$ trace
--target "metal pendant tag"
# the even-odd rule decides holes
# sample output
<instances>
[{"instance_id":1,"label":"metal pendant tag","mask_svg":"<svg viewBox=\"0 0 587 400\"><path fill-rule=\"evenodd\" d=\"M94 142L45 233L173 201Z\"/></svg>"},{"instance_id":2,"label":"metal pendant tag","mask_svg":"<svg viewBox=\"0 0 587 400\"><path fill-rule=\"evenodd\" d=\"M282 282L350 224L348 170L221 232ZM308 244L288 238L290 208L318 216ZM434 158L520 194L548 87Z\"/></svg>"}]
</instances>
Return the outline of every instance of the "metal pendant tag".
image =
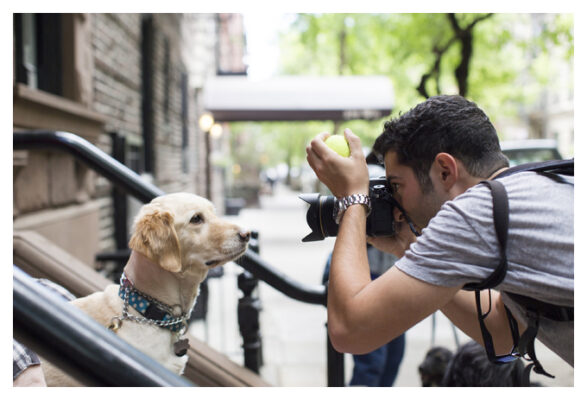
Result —
<instances>
[{"instance_id":1,"label":"metal pendant tag","mask_svg":"<svg viewBox=\"0 0 587 400\"><path fill-rule=\"evenodd\" d=\"M111 320L110 324L108 327L108 329L114 332L115 332L120 328L122 324L122 319L121 321L119 317L113 317Z\"/></svg>"},{"instance_id":2,"label":"metal pendant tag","mask_svg":"<svg viewBox=\"0 0 587 400\"><path fill-rule=\"evenodd\" d=\"M180 357L186 354L190 346L189 345L189 341L186 337L186 339L181 339L174 343L174 353L179 357Z\"/></svg>"}]
</instances>

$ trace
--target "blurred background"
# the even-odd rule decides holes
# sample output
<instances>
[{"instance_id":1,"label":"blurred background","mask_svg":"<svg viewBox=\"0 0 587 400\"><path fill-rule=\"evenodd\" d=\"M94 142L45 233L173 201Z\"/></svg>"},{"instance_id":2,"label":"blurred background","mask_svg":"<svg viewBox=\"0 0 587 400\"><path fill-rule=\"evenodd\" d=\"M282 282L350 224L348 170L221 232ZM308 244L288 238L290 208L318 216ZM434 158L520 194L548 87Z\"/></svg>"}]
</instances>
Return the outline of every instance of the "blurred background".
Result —
<instances>
[{"instance_id":1,"label":"blurred background","mask_svg":"<svg viewBox=\"0 0 587 400\"><path fill-rule=\"evenodd\" d=\"M360 136L367 151L387 121L435 94L460 94L477 103L489 116L512 163L574 156L574 23L573 14L341 14L283 14L258 11L254 13L148 14L13 14L13 126L15 131L54 130L69 131L89 141L165 192L187 191L211 198L219 213L259 233L260 255L293 280L318 286L333 240L304 244L300 240L307 232L304 204L296 196L306 192L326 193L305 161L305 145L319 132L341 133L347 126ZM34 231L110 279L116 280L125 261L119 256L126 250L132 221L141 203L63 152L41 149L13 151L13 231ZM261 282L254 294L261 301L260 321L264 361L259 374L271 384L285 386L324 386L326 382L326 309L321 306L300 304ZM232 263L210 275L192 325L192 333L239 364L243 363L242 341L237 323L237 303L242 294L235 283L242 268ZM396 385L419 386L417 366L435 340L455 350L459 336L440 315L437 325L428 320L407 333L406 353ZM573 386L572 369L561 366L560 378L545 385ZM353 361L347 354L346 375L350 373Z\"/></svg>"}]
</instances>

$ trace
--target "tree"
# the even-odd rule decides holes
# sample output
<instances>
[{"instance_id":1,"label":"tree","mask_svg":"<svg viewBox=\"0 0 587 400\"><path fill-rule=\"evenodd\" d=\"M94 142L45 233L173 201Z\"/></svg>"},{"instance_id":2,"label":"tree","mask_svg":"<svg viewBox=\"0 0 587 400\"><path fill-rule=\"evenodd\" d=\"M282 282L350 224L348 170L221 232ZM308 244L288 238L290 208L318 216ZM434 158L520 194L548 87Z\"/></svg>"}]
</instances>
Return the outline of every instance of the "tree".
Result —
<instances>
[{"instance_id":1,"label":"tree","mask_svg":"<svg viewBox=\"0 0 587 400\"><path fill-rule=\"evenodd\" d=\"M442 93L459 93L485 105L489 114L516 114L520 103L532 103L539 86L547 84L533 67L535 60L545 54L549 54L553 47L563 48L569 61L573 56L573 15L557 14L436 14L418 13L414 14L299 14L282 39L282 70L284 74L308 74L323 75L346 74L381 74L389 76L393 80L397 100L396 109L405 110L431 95ZM524 76L525 84L519 85L520 76ZM541 17L544 22L536 24ZM345 63L341 69L341 59Z\"/></svg>"},{"instance_id":2,"label":"tree","mask_svg":"<svg viewBox=\"0 0 587 400\"><path fill-rule=\"evenodd\" d=\"M572 14L383 14L298 14L292 24L284 28L281 39L280 74L288 75L387 75L393 81L396 103L393 113L404 112L430 95L459 93L480 104L494 122L503 117L516 117L525 105L534 104L543 89L549 86L556 75L555 62L571 63L574 55L573 20ZM321 131L337 132L338 126L329 122L233 124L234 135L254 134L257 145L263 148L246 151L244 146L239 146L238 162L248 161L256 164L258 169L285 163L291 168L305 164L305 147L309 140ZM365 146L370 146L381 131L387 117L378 121L344 121L344 127L349 127L360 136Z\"/></svg>"},{"instance_id":3,"label":"tree","mask_svg":"<svg viewBox=\"0 0 587 400\"><path fill-rule=\"evenodd\" d=\"M437 94L441 94L439 82L440 69L442 58L446 51L456 42L460 43L460 50L461 60L454 72L457 83L459 88L458 93L465 98L467 95L469 72L471 59L473 55L473 31L476 24L492 16L491 13L476 17L469 23L462 27L463 22L453 13L446 14L454 34L444 45L434 44L432 51L436 58L430 71L421 76L420 84L417 88L418 92L425 98L430 97L426 88L426 83L431 77L435 77Z\"/></svg>"}]
</instances>

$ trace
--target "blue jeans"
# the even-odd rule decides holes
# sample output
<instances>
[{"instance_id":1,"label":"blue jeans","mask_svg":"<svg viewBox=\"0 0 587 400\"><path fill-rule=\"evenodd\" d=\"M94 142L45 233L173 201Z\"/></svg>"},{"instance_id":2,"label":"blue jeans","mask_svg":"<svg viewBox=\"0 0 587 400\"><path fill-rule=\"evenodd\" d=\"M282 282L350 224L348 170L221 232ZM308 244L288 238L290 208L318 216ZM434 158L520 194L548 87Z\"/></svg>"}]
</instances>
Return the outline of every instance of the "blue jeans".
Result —
<instances>
[{"instance_id":1,"label":"blue jeans","mask_svg":"<svg viewBox=\"0 0 587 400\"><path fill-rule=\"evenodd\" d=\"M354 366L353 371L352 378L349 384L351 386L388 387L393 385L395 380L404 354L405 344L405 333L398 337L387 344L369 353L361 355L353 355Z\"/></svg>"},{"instance_id":2,"label":"blue jeans","mask_svg":"<svg viewBox=\"0 0 587 400\"><path fill-rule=\"evenodd\" d=\"M351 386L386 387L392 386L395 380L404 354L405 346L405 333L385 345L369 353L361 355L353 355L354 366L353 371L352 378L349 384ZM330 268L331 254L328 258L321 282L324 284L328 281ZM371 273L371 279L376 279L379 275Z\"/></svg>"}]
</instances>

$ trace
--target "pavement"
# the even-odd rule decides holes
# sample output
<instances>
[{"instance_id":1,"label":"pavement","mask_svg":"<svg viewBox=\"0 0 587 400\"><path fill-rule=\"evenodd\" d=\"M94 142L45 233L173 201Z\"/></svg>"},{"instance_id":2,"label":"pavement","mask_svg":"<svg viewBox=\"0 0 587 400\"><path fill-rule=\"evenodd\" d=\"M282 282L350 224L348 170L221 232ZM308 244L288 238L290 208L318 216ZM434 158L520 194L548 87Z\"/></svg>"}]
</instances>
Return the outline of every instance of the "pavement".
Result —
<instances>
[{"instance_id":1,"label":"pavement","mask_svg":"<svg viewBox=\"0 0 587 400\"><path fill-rule=\"evenodd\" d=\"M291 299L261 281L257 291L263 307L260 318L264 363L259 374L271 385L283 387L322 387L327 385L326 352L326 307L319 305L306 304ZM262 195L259 208L242 209L239 215L226 217L245 228L257 230L259 234L261 257L286 276L305 285L319 285L326 260L334 244L334 238L303 244L300 239L309 233L305 217L307 205L297 197L299 193L293 192L283 185L277 185L272 195ZM237 286L237 277L243 268L233 263L224 266L225 274L220 278L210 279L208 313L206 321L196 321L190 328L190 333L204 341L239 364L243 365L242 339L238 330L236 310L241 293ZM418 368L428 350L434 346L444 346L453 351L468 340L467 336L453 327L449 320L439 312L433 317L428 317L410 329L406 335L406 351L395 383L396 387L417 387L421 385ZM557 377L550 379L533 373L530 378L544 386L574 386L574 373L572 368L537 341L536 352L545 369ZM346 382L350 381L352 370L352 356L345 353L345 372Z\"/></svg>"}]
</instances>

